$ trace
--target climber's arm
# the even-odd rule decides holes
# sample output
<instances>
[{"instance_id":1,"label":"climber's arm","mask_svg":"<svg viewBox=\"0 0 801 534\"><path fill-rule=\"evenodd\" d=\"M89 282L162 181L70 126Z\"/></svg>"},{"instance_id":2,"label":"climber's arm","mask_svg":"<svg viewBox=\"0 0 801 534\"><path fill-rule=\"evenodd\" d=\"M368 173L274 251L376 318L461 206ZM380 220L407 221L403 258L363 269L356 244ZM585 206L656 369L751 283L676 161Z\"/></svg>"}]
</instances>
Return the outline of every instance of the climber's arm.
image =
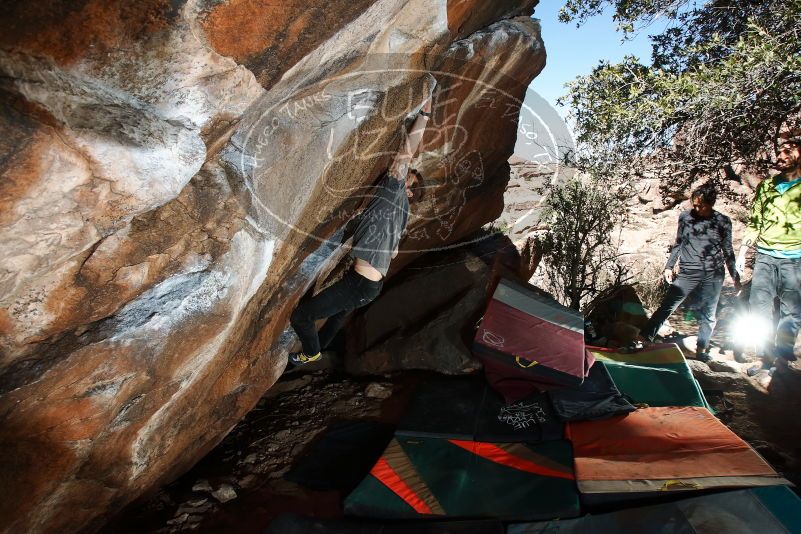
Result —
<instances>
[{"instance_id":1,"label":"climber's arm","mask_svg":"<svg viewBox=\"0 0 801 534\"><path fill-rule=\"evenodd\" d=\"M404 137L401 148L395 157L389 169L389 174L399 180L405 181L409 170L409 164L416 153L424 134L431 110L431 99L427 98L412 127L411 131Z\"/></svg>"}]
</instances>

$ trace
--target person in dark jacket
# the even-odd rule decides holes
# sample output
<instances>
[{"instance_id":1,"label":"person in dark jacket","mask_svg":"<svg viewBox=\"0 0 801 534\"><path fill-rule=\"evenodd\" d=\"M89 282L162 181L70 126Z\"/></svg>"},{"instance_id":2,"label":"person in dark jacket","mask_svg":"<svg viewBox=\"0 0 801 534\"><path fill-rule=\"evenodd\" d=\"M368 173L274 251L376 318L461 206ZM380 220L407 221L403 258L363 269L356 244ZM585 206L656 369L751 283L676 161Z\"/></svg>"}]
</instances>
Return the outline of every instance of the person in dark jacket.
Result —
<instances>
[{"instance_id":1,"label":"person in dark jacket","mask_svg":"<svg viewBox=\"0 0 801 534\"><path fill-rule=\"evenodd\" d=\"M355 259L354 266L343 278L310 299L301 302L291 316L290 321L302 344L302 352L291 353L288 360L295 366L319 360L323 349L330 343L350 312L355 309L366 305L376 298L380 292L391 261L397 255L399 242L408 222L410 202L419 200L421 192L419 174L408 167L418 148L431 113L431 98L424 103L409 134L404 136L403 144L386 173L382 177L377 185L375 194L367 207L358 217L350 255ZM315 322L323 318L328 319L318 334Z\"/></svg>"},{"instance_id":2,"label":"person in dark jacket","mask_svg":"<svg viewBox=\"0 0 801 534\"><path fill-rule=\"evenodd\" d=\"M709 361L709 344L716 322L716 310L724 278L724 265L728 270L738 292L741 288L732 242L732 223L728 217L714 210L716 191L712 184L707 183L694 190L691 196L693 209L683 212L679 217L677 235L664 271L664 278L671 285L661 304L640 333L641 338L647 342L653 342L660 327L692 291L697 289L700 293L699 328L696 350L696 358L702 361ZM674 280L674 268L678 259L680 272Z\"/></svg>"}]
</instances>

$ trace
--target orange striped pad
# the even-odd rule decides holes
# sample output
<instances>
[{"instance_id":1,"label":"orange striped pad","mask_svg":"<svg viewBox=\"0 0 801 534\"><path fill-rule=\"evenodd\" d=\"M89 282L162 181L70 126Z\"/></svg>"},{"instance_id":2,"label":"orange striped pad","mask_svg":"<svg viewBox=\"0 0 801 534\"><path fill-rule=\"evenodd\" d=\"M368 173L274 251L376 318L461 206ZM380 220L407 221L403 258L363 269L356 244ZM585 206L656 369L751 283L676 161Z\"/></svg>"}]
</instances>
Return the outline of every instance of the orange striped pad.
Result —
<instances>
[{"instance_id":1,"label":"orange striped pad","mask_svg":"<svg viewBox=\"0 0 801 534\"><path fill-rule=\"evenodd\" d=\"M444 510L415 468L397 440L393 439L390 443L382 456L371 471L372 475L407 503L419 514L430 514L445 515Z\"/></svg>"},{"instance_id":2,"label":"orange striped pad","mask_svg":"<svg viewBox=\"0 0 801 534\"><path fill-rule=\"evenodd\" d=\"M704 477L759 476L776 476L776 472L746 443L703 407L652 407L638 410L627 415L599 421L568 422L565 435L572 442L577 479L581 481L602 480L669 480Z\"/></svg>"},{"instance_id":3,"label":"orange striped pad","mask_svg":"<svg viewBox=\"0 0 801 534\"><path fill-rule=\"evenodd\" d=\"M549 477L561 478L571 480L575 478L571 469L533 451L522 443L498 444L450 439L449 442L472 453L498 464L504 465L518 470Z\"/></svg>"}]
</instances>

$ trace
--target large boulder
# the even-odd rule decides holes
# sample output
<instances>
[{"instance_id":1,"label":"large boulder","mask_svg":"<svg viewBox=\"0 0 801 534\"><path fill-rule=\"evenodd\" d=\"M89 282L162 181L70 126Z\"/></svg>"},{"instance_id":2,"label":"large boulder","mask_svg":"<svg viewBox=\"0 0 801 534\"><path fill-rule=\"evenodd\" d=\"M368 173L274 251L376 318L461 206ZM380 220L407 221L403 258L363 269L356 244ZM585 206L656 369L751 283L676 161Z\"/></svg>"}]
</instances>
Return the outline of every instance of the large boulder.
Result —
<instances>
[{"instance_id":1,"label":"large boulder","mask_svg":"<svg viewBox=\"0 0 801 534\"><path fill-rule=\"evenodd\" d=\"M536 267L531 265L531 252L526 248L520 251L506 235L495 234L468 241L458 248L425 254L386 283L381 295L369 306L355 312L346 329L346 348L345 363L348 371L361 374L377 374L410 369L431 370L446 374L470 373L480 368L480 363L472 355L471 346L476 324L482 315L499 276L526 282Z\"/></svg>"},{"instance_id":2,"label":"large boulder","mask_svg":"<svg viewBox=\"0 0 801 534\"><path fill-rule=\"evenodd\" d=\"M317 276L342 256L338 232L360 202L355 192L375 182L400 142L399 130L433 87L432 65L443 65L443 73L487 80L510 73L495 58L506 58L520 85L531 80L544 58L538 27L526 17L498 22L531 12L535 0L486 3L475 0L373 0L277 4L263 0L150 0L135 3L91 1L18 3L3 10L0 37L0 253L4 259L0 272L0 530L18 532L95 530L109 515L142 493L179 475L219 442L282 373L293 337L286 329L290 312ZM483 223L498 201L468 194L469 206L453 223L454 232L425 241L426 248L447 245ZM494 190L507 179L499 159L508 149L495 127L490 140L472 139L468 153L480 153L484 142L491 157L481 156ZM444 106L471 129L493 118L474 104L483 89L477 83ZM433 184L438 198L449 193L460 202L463 183L448 174L428 173L445 185ZM428 138L421 160L431 167L452 149ZM447 76L435 72L440 92L450 85ZM438 214L454 211L438 199Z\"/></svg>"},{"instance_id":3,"label":"large boulder","mask_svg":"<svg viewBox=\"0 0 801 534\"><path fill-rule=\"evenodd\" d=\"M437 105L432 118L432 126L427 129L420 156L413 164L423 175L426 196L416 210L400 255L391 268L393 273L418 256L420 252L439 248L444 243L458 242L483 225L499 218L504 210L504 194L510 175L509 159L513 152L517 134L518 116L531 78L540 72L545 63L544 47L539 36L539 23L526 16L499 22L451 45L440 57L435 73L439 82L436 94Z\"/></svg>"}]
</instances>

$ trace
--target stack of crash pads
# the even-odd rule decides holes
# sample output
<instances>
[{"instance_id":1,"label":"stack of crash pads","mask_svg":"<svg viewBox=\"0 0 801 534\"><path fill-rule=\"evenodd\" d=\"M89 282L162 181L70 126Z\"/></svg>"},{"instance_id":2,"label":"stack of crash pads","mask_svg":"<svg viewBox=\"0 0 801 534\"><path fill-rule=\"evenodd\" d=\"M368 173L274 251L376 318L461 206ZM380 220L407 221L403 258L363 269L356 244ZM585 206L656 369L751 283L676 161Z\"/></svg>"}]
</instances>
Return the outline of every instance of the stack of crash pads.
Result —
<instances>
[{"instance_id":1,"label":"stack of crash pads","mask_svg":"<svg viewBox=\"0 0 801 534\"><path fill-rule=\"evenodd\" d=\"M501 278L494 292L474 339L473 351L483 364L487 379L493 387L511 402L525 398L535 391L560 387L581 385L594 360L584 347L584 320L581 314L527 287Z\"/></svg>"},{"instance_id":2,"label":"stack of crash pads","mask_svg":"<svg viewBox=\"0 0 801 534\"><path fill-rule=\"evenodd\" d=\"M693 533L755 533L764 534L801 532L801 499L785 486L770 486L705 495L663 504L623 510L608 514L590 515L574 519L510 525L506 534L580 534L597 532L606 533L680 534Z\"/></svg>"},{"instance_id":3,"label":"stack of crash pads","mask_svg":"<svg viewBox=\"0 0 801 534\"><path fill-rule=\"evenodd\" d=\"M581 316L524 287L504 280L499 283L474 341L475 352L483 360L490 389L479 377L453 377L421 385L387 448L366 477L345 501L346 514L373 518L486 517L513 521L578 517L580 502L586 506L627 503L664 496L677 499L695 491L757 488L749 496L781 492L786 482L747 444L715 418L677 345L661 345L631 354L584 346ZM694 525L687 508L678 508L688 521Z\"/></svg>"},{"instance_id":4,"label":"stack of crash pads","mask_svg":"<svg viewBox=\"0 0 801 534\"><path fill-rule=\"evenodd\" d=\"M482 377L452 377L430 382L419 387L391 442L366 478L345 500L345 512L351 515L379 518L407 518L439 516L462 517L488 517L519 520L577 516L579 512L579 499L573 474L571 445L562 438L563 425L555 416L546 397L541 393L511 405L505 405L499 395L488 387Z\"/></svg>"},{"instance_id":5,"label":"stack of crash pads","mask_svg":"<svg viewBox=\"0 0 801 534\"><path fill-rule=\"evenodd\" d=\"M688 407L657 407L640 409L627 415L600 421L569 422L565 433L573 446L575 473L584 504L598 504L664 495L668 492L778 485L787 484L760 455L716 418L706 408L692 406Z\"/></svg>"},{"instance_id":6,"label":"stack of crash pads","mask_svg":"<svg viewBox=\"0 0 801 534\"><path fill-rule=\"evenodd\" d=\"M679 347L674 344L659 344L637 352L623 353L597 347L587 347L596 359L604 363L618 389L635 403L653 406L696 406L710 408Z\"/></svg>"}]
</instances>

